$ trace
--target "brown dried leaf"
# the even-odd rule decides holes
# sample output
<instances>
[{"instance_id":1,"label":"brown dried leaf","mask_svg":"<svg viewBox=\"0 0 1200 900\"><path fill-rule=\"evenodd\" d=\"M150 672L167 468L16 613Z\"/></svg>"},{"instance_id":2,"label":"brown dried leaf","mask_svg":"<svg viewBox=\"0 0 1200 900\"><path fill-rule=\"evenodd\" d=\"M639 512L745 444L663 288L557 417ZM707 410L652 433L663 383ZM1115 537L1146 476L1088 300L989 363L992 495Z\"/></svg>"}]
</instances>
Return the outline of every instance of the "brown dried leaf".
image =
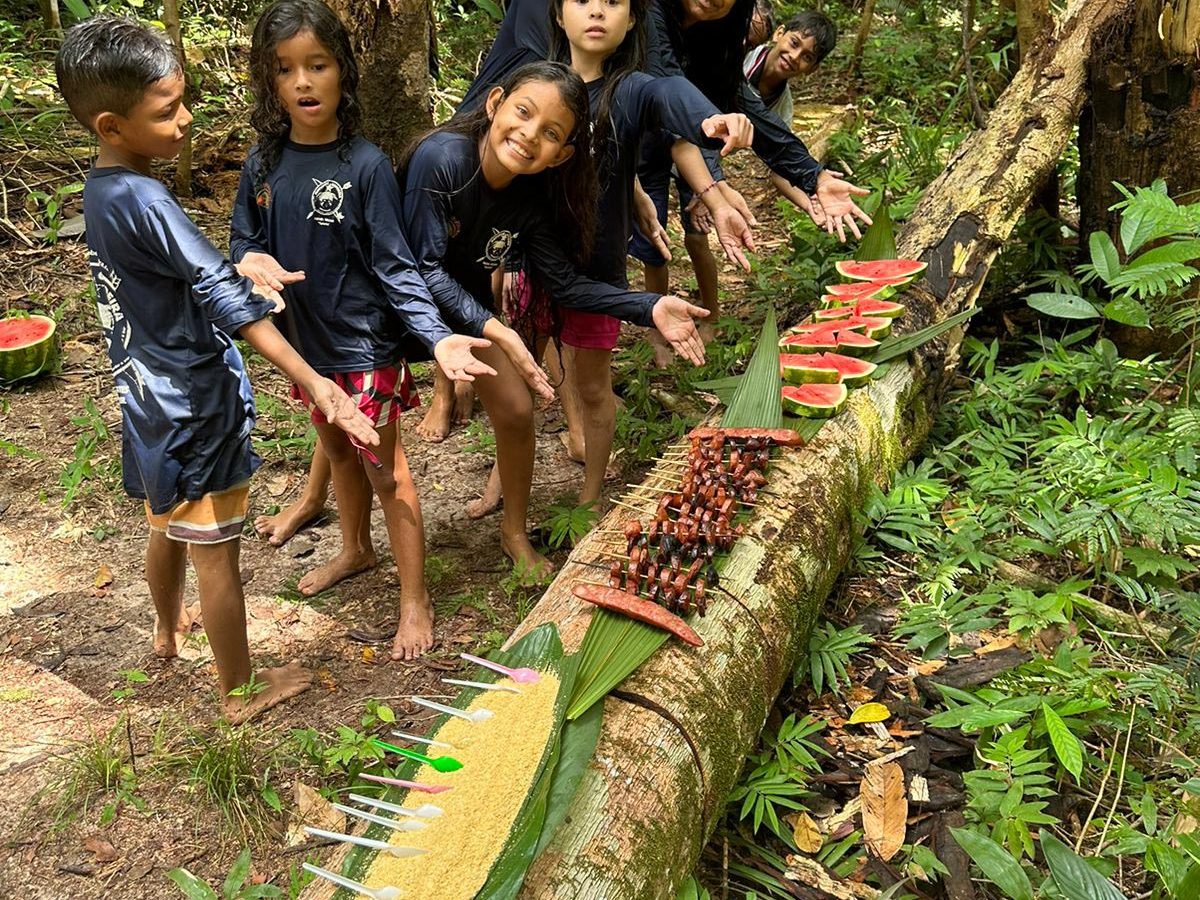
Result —
<instances>
[{"instance_id":1,"label":"brown dried leaf","mask_svg":"<svg viewBox=\"0 0 1200 900\"><path fill-rule=\"evenodd\" d=\"M790 818L793 828L793 837L796 845L799 850L806 853L817 853L823 845L823 839L816 824L806 812L800 812Z\"/></svg>"},{"instance_id":2,"label":"brown dried leaf","mask_svg":"<svg viewBox=\"0 0 1200 900\"><path fill-rule=\"evenodd\" d=\"M328 800L312 787L298 780L294 787L295 809L290 821L285 840L288 846L295 846L309 839L303 829L305 825L337 832L345 832L346 816L334 809Z\"/></svg>"},{"instance_id":3,"label":"brown dried leaf","mask_svg":"<svg viewBox=\"0 0 1200 900\"><path fill-rule=\"evenodd\" d=\"M111 568L106 564L101 564L98 570L93 583L95 588L99 589L107 587L113 583L114 578Z\"/></svg>"},{"instance_id":4,"label":"brown dried leaf","mask_svg":"<svg viewBox=\"0 0 1200 900\"><path fill-rule=\"evenodd\" d=\"M862 807L863 832L868 850L886 862L896 854L904 843L908 810L903 771L897 763L887 763L882 765L871 765L865 769L859 795Z\"/></svg>"}]
</instances>

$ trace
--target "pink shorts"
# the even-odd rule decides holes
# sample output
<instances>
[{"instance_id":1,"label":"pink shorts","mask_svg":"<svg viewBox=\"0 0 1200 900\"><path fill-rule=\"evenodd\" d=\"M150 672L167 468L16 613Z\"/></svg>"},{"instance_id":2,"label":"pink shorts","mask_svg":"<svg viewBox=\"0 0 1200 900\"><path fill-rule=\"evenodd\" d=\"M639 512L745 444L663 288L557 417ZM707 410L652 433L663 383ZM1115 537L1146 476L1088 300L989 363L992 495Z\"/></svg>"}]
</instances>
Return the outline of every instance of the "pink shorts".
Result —
<instances>
[{"instance_id":1,"label":"pink shorts","mask_svg":"<svg viewBox=\"0 0 1200 900\"><path fill-rule=\"evenodd\" d=\"M558 311L561 324L560 336L562 343L580 349L592 349L612 351L616 348L620 329L620 321L614 317L562 307ZM534 325L540 335L553 334L553 324L548 305L543 297L535 298L533 285L524 272L517 272L515 283L518 310L524 313L534 306Z\"/></svg>"},{"instance_id":2,"label":"pink shorts","mask_svg":"<svg viewBox=\"0 0 1200 900\"><path fill-rule=\"evenodd\" d=\"M572 309L563 309L561 339L564 344L580 349L591 349L613 351L617 346L620 329L620 320L608 315L584 312Z\"/></svg>"}]
</instances>

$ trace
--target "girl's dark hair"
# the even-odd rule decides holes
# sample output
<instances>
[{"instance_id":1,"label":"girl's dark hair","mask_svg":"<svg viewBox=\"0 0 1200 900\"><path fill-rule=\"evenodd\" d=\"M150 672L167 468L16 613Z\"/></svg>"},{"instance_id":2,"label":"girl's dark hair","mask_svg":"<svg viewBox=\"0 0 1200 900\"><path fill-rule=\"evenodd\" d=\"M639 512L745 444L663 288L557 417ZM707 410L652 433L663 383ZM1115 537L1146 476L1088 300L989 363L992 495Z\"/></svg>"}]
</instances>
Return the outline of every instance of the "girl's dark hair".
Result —
<instances>
[{"instance_id":1,"label":"girl's dark hair","mask_svg":"<svg viewBox=\"0 0 1200 900\"><path fill-rule=\"evenodd\" d=\"M510 73L498 86L502 90L501 102L524 84L531 82L548 83L557 88L564 103L575 119L575 126L564 142L576 148L567 162L533 176L542 183L533 196L548 196L554 230L564 238L568 257L576 267L584 267L589 256L594 235L598 190L594 165L588 144L590 117L587 89L579 76L567 66L559 62L545 61L528 64ZM462 134L477 144L489 131L492 122L484 101L469 112L456 117L416 139L406 150L400 165L400 179L403 184L409 161L419 145L434 133Z\"/></svg>"},{"instance_id":2,"label":"girl's dark hair","mask_svg":"<svg viewBox=\"0 0 1200 900\"><path fill-rule=\"evenodd\" d=\"M290 119L276 89L278 66L276 51L278 44L308 30L331 54L339 66L341 95L337 111L339 141L344 149L360 130L361 110L356 95L359 73L347 30L337 15L320 0L276 0L260 16L253 32L250 61L251 85L256 100L249 120L258 134L258 168L255 181L261 183L278 163L290 130Z\"/></svg>"},{"instance_id":3,"label":"girl's dark hair","mask_svg":"<svg viewBox=\"0 0 1200 900\"><path fill-rule=\"evenodd\" d=\"M622 80L628 75L644 68L647 49L647 17L649 13L650 0L629 0L630 12L634 24L618 47L604 62L605 84L596 107L592 112L591 144L598 171L611 171L612 166L603 164L606 154L615 157L617 150L612 145L615 135L612 110L615 93ZM548 9L549 58L567 64L571 62L571 48L564 29L558 22L561 17L564 0L552 0Z\"/></svg>"},{"instance_id":4,"label":"girl's dark hair","mask_svg":"<svg viewBox=\"0 0 1200 900\"><path fill-rule=\"evenodd\" d=\"M742 65L744 44L756 0L737 0L725 17L716 20L698 22L684 31L687 53L687 76L721 112L735 112L737 93L743 77ZM682 19L680 0L656 0L671 3Z\"/></svg>"}]
</instances>

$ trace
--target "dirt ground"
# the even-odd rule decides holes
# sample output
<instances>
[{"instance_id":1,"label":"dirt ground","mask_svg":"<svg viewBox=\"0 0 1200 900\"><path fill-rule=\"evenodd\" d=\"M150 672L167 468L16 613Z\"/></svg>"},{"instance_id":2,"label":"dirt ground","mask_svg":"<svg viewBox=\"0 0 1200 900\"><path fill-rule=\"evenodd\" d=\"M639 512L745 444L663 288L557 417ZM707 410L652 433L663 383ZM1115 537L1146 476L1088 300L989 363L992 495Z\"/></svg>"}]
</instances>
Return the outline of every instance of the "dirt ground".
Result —
<instances>
[{"instance_id":1,"label":"dirt ground","mask_svg":"<svg viewBox=\"0 0 1200 900\"><path fill-rule=\"evenodd\" d=\"M143 574L146 528L141 505L122 495L119 473L119 411L88 287L82 242L68 238L52 248L12 248L0 264L0 299L8 310L34 304L59 311L63 371L26 389L0 394L0 775L6 796L0 812L0 897L142 898L179 896L165 872L180 865L218 885L247 839L180 769L165 777L145 777L145 770L175 751L188 726L212 732L217 710L214 666L198 629L175 661L163 662L151 653L153 611ZM387 655L395 626L398 585L378 507L372 523L380 565L310 600L294 591L297 577L337 552L340 538L334 511L279 550L247 531L241 550L252 654L260 665L297 659L317 672L315 686L300 698L271 711L252 727L256 747L282 747L295 727L331 732L342 723L358 728L367 699L389 703L405 731L422 730L427 719L401 698L414 693L438 695L440 677L466 671L456 654L498 646L536 599L538 589L513 586L510 565L498 547L498 516L471 521L463 508L483 487L493 458L478 446L487 421L478 410L472 433L460 427L442 444L422 443L413 430L423 411L405 413L401 431L421 497L437 619L434 650L415 663L391 662ZM297 783L314 777L305 767L284 756L269 781L283 801L283 811L250 837L255 872L288 890L289 871L305 858L285 837ZM540 412L531 523L537 523L556 500L573 499L582 483L582 468L568 459L558 435L565 427L556 403ZM114 804L111 791L84 808L87 793L70 786L71 766L129 713L128 733L109 740L122 761L143 764L135 791ZM252 484L251 515L285 504L297 495L305 472L300 450L268 448ZM284 380L260 363L250 365L259 407L259 433L285 439L297 425ZM218 246L224 246L233 180L225 171L211 176L211 195L188 205ZM758 214L764 249L784 243L765 179L731 175ZM73 503L63 508L64 479L92 465ZM741 277L722 264L722 297L735 304ZM99 439L85 404L90 399L108 434ZM638 473L628 469L607 484L611 495ZM622 342L638 341L637 329L627 328ZM430 391L427 375L419 380L423 399ZM196 599L189 576L188 601Z\"/></svg>"}]
</instances>

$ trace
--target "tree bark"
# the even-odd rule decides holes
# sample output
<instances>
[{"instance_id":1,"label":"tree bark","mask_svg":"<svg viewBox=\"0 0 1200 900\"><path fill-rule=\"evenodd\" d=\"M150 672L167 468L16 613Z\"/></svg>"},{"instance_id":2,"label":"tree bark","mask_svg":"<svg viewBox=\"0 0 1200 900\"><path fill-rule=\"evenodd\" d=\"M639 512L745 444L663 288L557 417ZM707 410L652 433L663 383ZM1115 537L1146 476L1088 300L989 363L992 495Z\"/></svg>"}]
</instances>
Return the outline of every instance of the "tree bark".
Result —
<instances>
[{"instance_id":1,"label":"tree bark","mask_svg":"<svg viewBox=\"0 0 1200 900\"><path fill-rule=\"evenodd\" d=\"M876 0L865 0L858 30L853 48L848 71L850 75L858 75L866 42L871 28Z\"/></svg>"},{"instance_id":2,"label":"tree bark","mask_svg":"<svg viewBox=\"0 0 1200 900\"><path fill-rule=\"evenodd\" d=\"M846 413L827 424L809 448L782 454L769 471L771 495L762 495L747 536L734 547L719 590L698 628L706 643L697 651L670 642L606 699L604 725L596 755L563 826L530 870L520 897L530 899L671 898L693 866L775 698L793 666L822 603L849 556L852 518L871 483L883 481L925 441L940 396L956 363L960 334L951 331L852 396ZM926 281L906 297L905 330L914 330L974 304L993 259L1071 137L1084 94L1086 61L1095 33L1120 10L1124 0L1086 0L1070 9L1055 38L1032 55L994 107L986 127L965 140L943 174L927 189L899 241L900 254L929 262ZM569 593L576 581L604 581L604 536L585 538L514 637L545 621L557 621L567 650L577 648L591 615ZM631 514L613 511L601 525L613 529ZM647 485L663 484L658 469Z\"/></svg>"},{"instance_id":3,"label":"tree bark","mask_svg":"<svg viewBox=\"0 0 1200 900\"><path fill-rule=\"evenodd\" d=\"M1196 59L1200 46L1200 0L1136 0L1130 12L1110 24L1088 66L1090 101L1084 109L1079 128L1080 171L1077 184L1081 236L1102 230L1117 238L1118 218L1108 208L1122 197L1112 185L1113 181L1132 187L1146 185L1158 177L1164 178L1174 196L1200 187L1200 65Z\"/></svg>"},{"instance_id":4,"label":"tree bark","mask_svg":"<svg viewBox=\"0 0 1200 900\"><path fill-rule=\"evenodd\" d=\"M61 31L61 23L58 0L40 0L40 5L44 27L48 30L57 31Z\"/></svg>"},{"instance_id":5,"label":"tree bark","mask_svg":"<svg viewBox=\"0 0 1200 900\"><path fill-rule=\"evenodd\" d=\"M178 0L163 0L163 25L174 48L185 78L184 103L191 104L191 92L187 85L187 61L183 41ZM192 131L188 129L181 150L176 160L175 182L175 192L178 196L187 198L192 196L192 150L193 146Z\"/></svg>"},{"instance_id":6,"label":"tree bark","mask_svg":"<svg viewBox=\"0 0 1200 900\"><path fill-rule=\"evenodd\" d=\"M381 147L395 163L409 143L432 125L430 99L430 55L432 43L432 6L430 0L334 0L331 4L349 26L357 51L361 77L358 96L363 108L363 130L366 137Z\"/></svg>"}]
</instances>

